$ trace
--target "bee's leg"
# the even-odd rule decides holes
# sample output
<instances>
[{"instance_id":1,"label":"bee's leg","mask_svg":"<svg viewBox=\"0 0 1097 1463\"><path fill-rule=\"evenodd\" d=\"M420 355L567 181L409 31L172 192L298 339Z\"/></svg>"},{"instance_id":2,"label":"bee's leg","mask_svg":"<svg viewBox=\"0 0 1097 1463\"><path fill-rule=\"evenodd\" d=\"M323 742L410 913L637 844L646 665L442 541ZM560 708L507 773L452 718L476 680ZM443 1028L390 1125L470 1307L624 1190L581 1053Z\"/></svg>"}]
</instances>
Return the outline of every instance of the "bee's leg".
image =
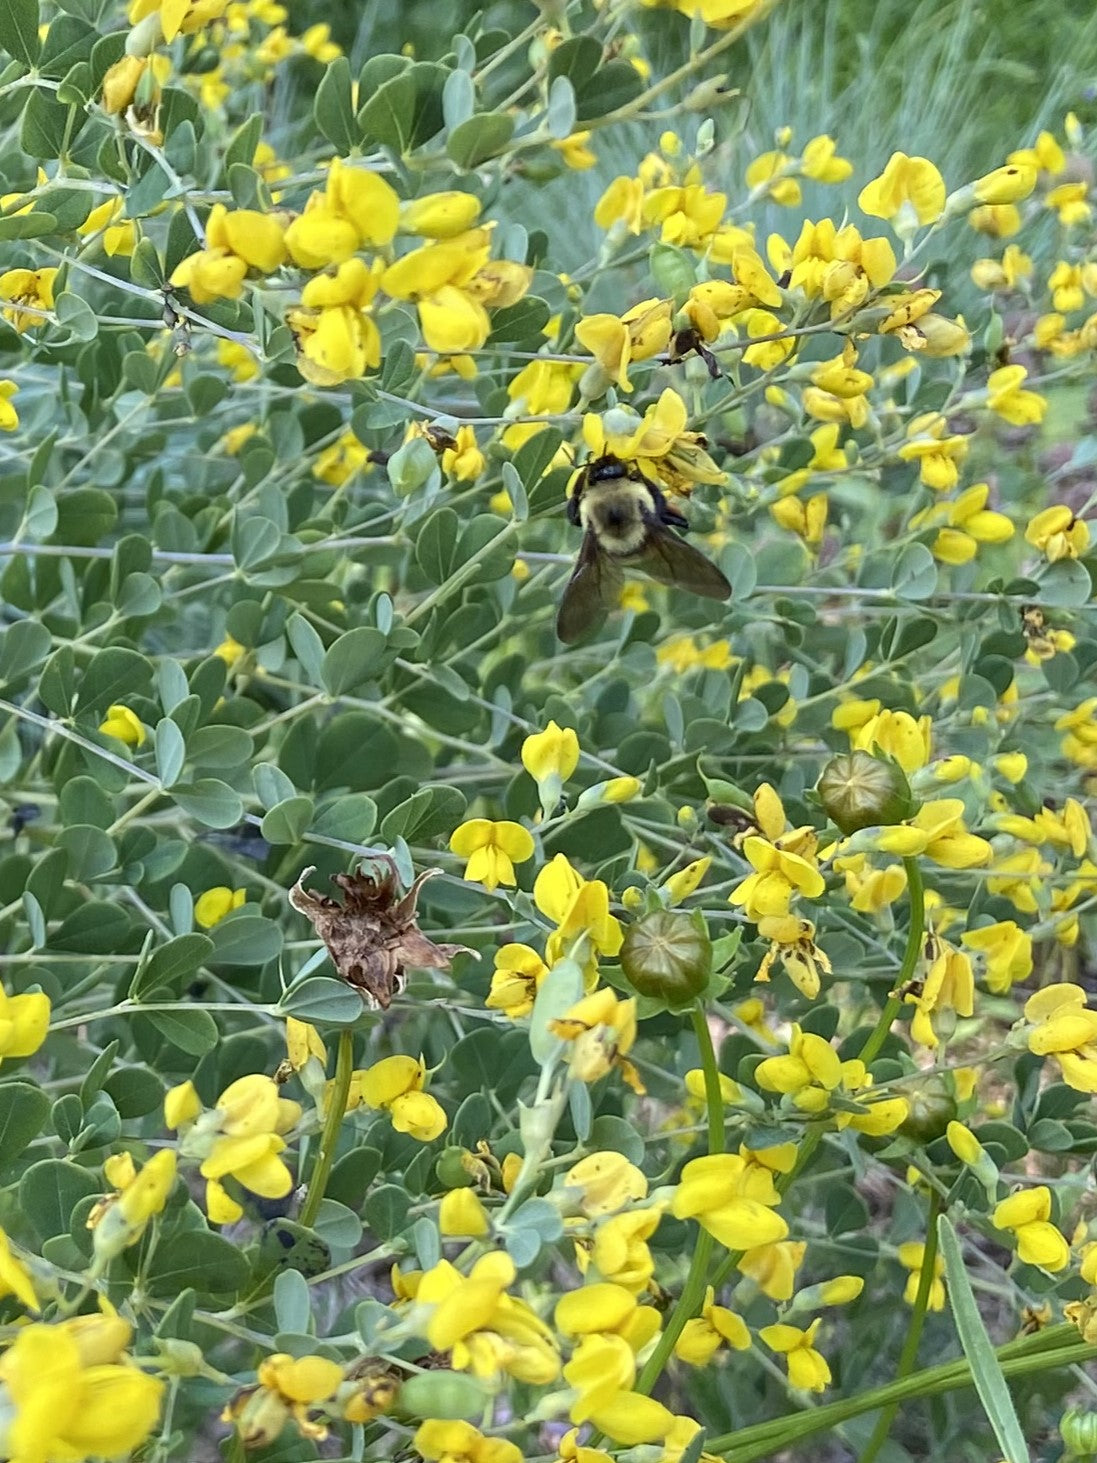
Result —
<instances>
[{"instance_id":1,"label":"bee's leg","mask_svg":"<svg viewBox=\"0 0 1097 1463\"><path fill-rule=\"evenodd\" d=\"M572 525L577 526L581 523L579 509L580 493L574 493L566 500L566 512L568 520Z\"/></svg>"},{"instance_id":2,"label":"bee's leg","mask_svg":"<svg viewBox=\"0 0 1097 1463\"><path fill-rule=\"evenodd\" d=\"M660 524L666 526L684 529L688 529L688 520L679 512L669 505L660 489L648 480L644 479L651 493L656 518Z\"/></svg>"}]
</instances>

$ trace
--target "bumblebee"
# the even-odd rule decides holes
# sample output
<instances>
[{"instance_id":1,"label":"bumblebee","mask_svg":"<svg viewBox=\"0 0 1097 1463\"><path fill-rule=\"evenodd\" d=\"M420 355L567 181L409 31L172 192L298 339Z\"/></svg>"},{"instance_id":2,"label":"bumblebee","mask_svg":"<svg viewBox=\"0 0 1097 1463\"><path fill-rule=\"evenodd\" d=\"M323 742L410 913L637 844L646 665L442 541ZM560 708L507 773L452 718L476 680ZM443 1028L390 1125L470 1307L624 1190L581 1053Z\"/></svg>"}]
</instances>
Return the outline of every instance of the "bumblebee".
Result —
<instances>
[{"instance_id":1,"label":"bumblebee","mask_svg":"<svg viewBox=\"0 0 1097 1463\"><path fill-rule=\"evenodd\" d=\"M587 464L581 471L567 506L569 521L585 530L574 571L565 589L557 617L557 634L568 645L601 625L617 599L624 580L624 567L635 567L663 584L680 586L706 598L725 601L733 589L720 569L674 531L688 529L687 519L668 504L661 490L634 467L607 453Z\"/></svg>"}]
</instances>

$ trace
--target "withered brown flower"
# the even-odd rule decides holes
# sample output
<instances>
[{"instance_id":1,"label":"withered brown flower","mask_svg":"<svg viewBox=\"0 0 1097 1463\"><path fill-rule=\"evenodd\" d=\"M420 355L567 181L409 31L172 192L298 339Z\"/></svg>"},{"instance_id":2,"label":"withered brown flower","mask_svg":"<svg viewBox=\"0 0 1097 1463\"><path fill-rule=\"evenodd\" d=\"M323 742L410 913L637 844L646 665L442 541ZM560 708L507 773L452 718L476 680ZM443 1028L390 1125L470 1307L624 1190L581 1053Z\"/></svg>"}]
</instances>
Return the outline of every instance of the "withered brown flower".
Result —
<instances>
[{"instance_id":1,"label":"withered brown flower","mask_svg":"<svg viewBox=\"0 0 1097 1463\"><path fill-rule=\"evenodd\" d=\"M383 854L371 861L383 869L376 877L361 867L355 874L335 874L331 881L343 892L343 902L305 888L305 881L316 871L314 866L305 869L288 895L291 906L309 919L327 948L339 975L375 1008L388 1009L394 996L404 989L407 969L447 969L455 954L476 953L459 944L435 944L422 933L417 924L417 902L422 884L441 870L429 869L419 875L406 893L400 895L396 861Z\"/></svg>"}]
</instances>

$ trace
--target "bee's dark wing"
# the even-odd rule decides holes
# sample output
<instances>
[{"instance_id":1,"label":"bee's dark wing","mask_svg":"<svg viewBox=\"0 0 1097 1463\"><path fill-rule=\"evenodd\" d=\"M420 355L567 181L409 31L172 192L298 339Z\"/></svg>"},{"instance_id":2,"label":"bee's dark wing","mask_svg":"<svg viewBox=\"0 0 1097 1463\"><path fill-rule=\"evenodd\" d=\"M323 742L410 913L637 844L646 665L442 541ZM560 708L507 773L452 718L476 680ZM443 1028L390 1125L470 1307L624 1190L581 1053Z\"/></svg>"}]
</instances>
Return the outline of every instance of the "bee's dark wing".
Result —
<instances>
[{"instance_id":1,"label":"bee's dark wing","mask_svg":"<svg viewBox=\"0 0 1097 1463\"><path fill-rule=\"evenodd\" d=\"M731 596L732 586L720 569L699 551L667 528L657 522L649 523L649 534L643 549L635 561L637 566L661 583L680 586L698 595L717 600L725 600Z\"/></svg>"},{"instance_id":2,"label":"bee's dark wing","mask_svg":"<svg viewBox=\"0 0 1097 1463\"><path fill-rule=\"evenodd\" d=\"M619 568L600 548L594 535L588 531L584 536L574 571L565 589L557 617L557 635L562 642L570 644L601 625L608 611L615 603L623 582Z\"/></svg>"}]
</instances>

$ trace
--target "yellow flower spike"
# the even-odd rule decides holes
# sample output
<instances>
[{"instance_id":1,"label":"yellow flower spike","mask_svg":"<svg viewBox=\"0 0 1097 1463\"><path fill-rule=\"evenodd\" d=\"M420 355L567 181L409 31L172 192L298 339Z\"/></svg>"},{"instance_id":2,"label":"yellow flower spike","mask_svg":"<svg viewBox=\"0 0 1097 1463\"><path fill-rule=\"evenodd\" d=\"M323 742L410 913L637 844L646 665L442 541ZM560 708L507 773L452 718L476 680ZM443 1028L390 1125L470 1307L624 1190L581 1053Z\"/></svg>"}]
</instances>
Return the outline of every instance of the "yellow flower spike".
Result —
<instances>
[{"instance_id":1,"label":"yellow flower spike","mask_svg":"<svg viewBox=\"0 0 1097 1463\"><path fill-rule=\"evenodd\" d=\"M807 1391L822 1392L831 1381L831 1371L825 1359L813 1346L822 1318L816 1318L806 1330L786 1324L775 1324L759 1329L759 1337L771 1350L785 1357L790 1385Z\"/></svg>"},{"instance_id":2,"label":"yellow flower spike","mask_svg":"<svg viewBox=\"0 0 1097 1463\"><path fill-rule=\"evenodd\" d=\"M946 192L944 181L935 166L925 158L894 152L888 162L883 174L868 184L858 196L858 205L866 214L895 222L898 233L913 232L916 228L936 222L944 211Z\"/></svg>"},{"instance_id":3,"label":"yellow flower spike","mask_svg":"<svg viewBox=\"0 0 1097 1463\"><path fill-rule=\"evenodd\" d=\"M106 718L99 726L99 732L113 737L129 746L140 747L147 739L147 731L135 713L123 704L112 704L108 709Z\"/></svg>"},{"instance_id":4,"label":"yellow flower spike","mask_svg":"<svg viewBox=\"0 0 1097 1463\"><path fill-rule=\"evenodd\" d=\"M490 1219L479 1197L470 1186L450 1190L443 1196L439 1206L438 1218L439 1232L445 1238L459 1237L482 1238L490 1233Z\"/></svg>"},{"instance_id":5,"label":"yellow flower spike","mask_svg":"<svg viewBox=\"0 0 1097 1463\"><path fill-rule=\"evenodd\" d=\"M516 884L514 864L526 862L533 857L535 847L533 838L527 829L512 821L493 822L486 819L474 819L461 824L452 834L449 845L451 851L467 860L464 877L468 882L481 882L490 892L501 884L512 886Z\"/></svg>"},{"instance_id":6,"label":"yellow flower spike","mask_svg":"<svg viewBox=\"0 0 1097 1463\"><path fill-rule=\"evenodd\" d=\"M1069 1244L1057 1228L1050 1223L1051 1193L1046 1186L1040 1185L1013 1194L998 1202L991 1215L991 1221L995 1228L1012 1231L1017 1241L1017 1253L1021 1261L1054 1273L1067 1267L1070 1260Z\"/></svg>"},{"instance_id":7,"label":"yellow flower spike","mask_svg":"<svg viewBox=\"0 0 1097 1463\"><path fill-rule=\"evenodd\" d=\"M235 909L242 907L246 901L246 890L242 888L233 890L225 886L220 886L204 891L195 902L194 913L196 922L203 928L210 928L216 925Z\"/></svg>"},{"instance_id":8,"label":"yellow flower spike","mask_svg":"<svg viewBox=\"0 0 1097 1463\"><path fill-rule=\"evenodd\" d=\"M40 991L9 996L0 985L0 1063L6 1058L22 1058L32 1055L41 1047L47 1036L51 1012L50 998Z\"/></svg>"}]
</instances>

